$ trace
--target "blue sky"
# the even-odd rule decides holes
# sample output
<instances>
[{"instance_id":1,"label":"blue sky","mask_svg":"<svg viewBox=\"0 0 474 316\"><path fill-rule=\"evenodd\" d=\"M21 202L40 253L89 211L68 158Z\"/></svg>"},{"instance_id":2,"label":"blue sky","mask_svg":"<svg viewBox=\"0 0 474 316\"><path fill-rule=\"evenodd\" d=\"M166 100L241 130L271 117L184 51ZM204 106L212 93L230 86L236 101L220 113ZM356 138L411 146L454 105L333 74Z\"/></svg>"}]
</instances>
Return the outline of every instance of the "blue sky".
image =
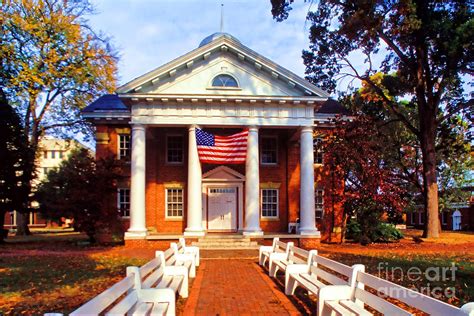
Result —
<instances>
[{"instance_id":1,"label":"blue sky","mask_svg":"<svg viewBox=\"0 0 474 316\"><path fill-rule=\"evenodd\" d=\"M308 47L308 26L304 20L310 5L301 1L293 9L288 20L278 23L272 19L270 0L237 1L227 0L183 0L179 1L165 0L98 0L93 3L98 13L90 17L90 23L94 30L99 30L112 37L112 41L120 52L119 73L119 83L123 84L197 47L202 39L220 29L221 3L224 3L224 31L234 35L245 45L275 62L299 75L304 77L304 67L301 55L302 49Z\"/></svg>"}]
</instances>

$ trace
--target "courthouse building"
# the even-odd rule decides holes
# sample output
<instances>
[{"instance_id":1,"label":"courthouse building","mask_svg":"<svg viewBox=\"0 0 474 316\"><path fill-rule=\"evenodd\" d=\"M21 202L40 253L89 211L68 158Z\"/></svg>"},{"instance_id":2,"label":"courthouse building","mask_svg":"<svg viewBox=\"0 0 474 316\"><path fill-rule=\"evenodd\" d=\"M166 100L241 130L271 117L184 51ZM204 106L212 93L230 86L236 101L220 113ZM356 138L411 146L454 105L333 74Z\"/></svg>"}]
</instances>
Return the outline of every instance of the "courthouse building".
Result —
<instances>
[{"instance_id":1,"label":"courthouse building","mask_svg":"<svg viewBox=\"0 0 474 316\"><path fill-rule=\"evenodd\" d=\"M231 233L255 236L264 234L293 232L297 238L328 238L331 234L340 232L342 208L329 192L341 186L341 180L335 179L320 147L320 143L331 128L330 119L338 114L345 114L344 109L324 91L288 70L243 45L238 39L226 33L216 33L205 38L196 49L121 86L114 94L102 96L83 110L83 116L92 121L96 128L96 156L101 157L112 155L129 161L130 177L119 183L115 200L119 211L127 228L125 239L145 239L153 235L165 233L201 236L207 233ZM200 162L196 137L197 130L203 130L207 135L226 136L248 131L246 151L241 165L229 158L229 163Z\"/></svg>"}]
</instances>

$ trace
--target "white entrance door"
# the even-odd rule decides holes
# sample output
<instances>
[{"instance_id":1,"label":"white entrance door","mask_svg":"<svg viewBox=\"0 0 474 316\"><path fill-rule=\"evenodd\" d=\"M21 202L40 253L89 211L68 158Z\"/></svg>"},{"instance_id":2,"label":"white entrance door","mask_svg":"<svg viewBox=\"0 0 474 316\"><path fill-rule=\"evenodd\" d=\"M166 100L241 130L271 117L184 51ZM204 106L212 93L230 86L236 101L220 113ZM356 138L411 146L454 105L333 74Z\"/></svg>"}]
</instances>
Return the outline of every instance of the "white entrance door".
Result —
<instances>
[{"instance_id":1,"label":"white entrance door","mask_svg":"<svg viewBox=\"0 0 474 316\"><path fill-rule=\"evenodd\" d=\"M236 201L237 193L236 187L210 187L208 190L208 231L231 231L236 229L236 209L237 205Z\"/></svg>"}]
</instances>

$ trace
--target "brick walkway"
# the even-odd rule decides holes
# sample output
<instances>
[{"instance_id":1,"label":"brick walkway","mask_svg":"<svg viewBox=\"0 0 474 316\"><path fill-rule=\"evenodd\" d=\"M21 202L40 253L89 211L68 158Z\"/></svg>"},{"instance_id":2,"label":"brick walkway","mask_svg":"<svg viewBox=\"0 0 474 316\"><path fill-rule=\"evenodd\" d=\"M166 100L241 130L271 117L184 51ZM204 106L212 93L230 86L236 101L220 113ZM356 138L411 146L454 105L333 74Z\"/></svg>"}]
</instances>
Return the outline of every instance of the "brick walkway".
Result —
<instances>
[{"instance_id":1,"label":"brick walkway","mask_svg":"<svg viewBox=\"0 0 474 316\"><path fill-rule=\"evenodd\" d=\"M250 260L242 259L203 259L199 268L184 309L184 315L279 315L299 315L298 311L286 296L260 267L255 259Z\"/></svg>"}]
</instances>

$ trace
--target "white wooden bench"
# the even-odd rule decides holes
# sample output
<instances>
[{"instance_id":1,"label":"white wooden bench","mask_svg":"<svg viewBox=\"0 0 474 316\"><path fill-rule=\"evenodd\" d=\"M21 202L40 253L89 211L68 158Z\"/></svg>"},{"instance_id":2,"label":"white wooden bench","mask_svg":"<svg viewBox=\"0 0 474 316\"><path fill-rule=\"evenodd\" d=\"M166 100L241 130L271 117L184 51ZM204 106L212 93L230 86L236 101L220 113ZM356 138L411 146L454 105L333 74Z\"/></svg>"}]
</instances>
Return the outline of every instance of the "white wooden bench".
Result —
<instances>
[{"instance_id":1,"label":"white wooden bench","mask_svg":"<svg viewBox=\"0 0 474 316\"><path fill-rule=\"evenodd\" d=\"M312 250L308 253L303 250L295 247L290 249L290 257L296 257L307 258L306 264L299 264L287 265L285 273L285 295L293 295L298 286L304 288L311 294L317 295L321 289L329 285L350 285L354 282L357 271L364 271L364 265L357 264L351 267L327 258L318 255L316 250Z\"/></svg>"},{"instance_id":2,"label":"white wooden bench","mask_svg":"<svg viewBox=\"0 0 474 316\"><path fill-rule=\"evenodd\" d=\"M189 254L193 254L195 257L195 266L198 267L200 263L200 254L199 247L195 246L187 246L186 243L185 238L181 238L183 237L179 238L179 242L177 244L179 253Z\"/></svg>"},{"instance_id":3,"label":"white wooden bench","mask_svg":"<svg viewBox=\"0 0 474 316\"><path fill-rule=\"evenodd\" d=\"M171 243L169 249L164 252L166 266L185 266L188 270L188 274L190 278L195 278L196 274L196 257L194 254L186 253L179 253L179 249L177 243Z\"/></svg>"},{"instance_id":4,"label":"white wooden bench","mask_svg":"<svg viewBox=\"0 0 474 316\"><path fill-rule=\"evenodd\" d=\"M357 271L354 282L349 285L326 286L320 290L318 300L318 315L374 315L363 307L369 306L378 312L387 315L413 315L410 312L386 300L385 297L395 299L430 315L463 316L469 315L474 316L474 303L468 303L459 308L423 294L369 274L362 271ZM375 294L367 291L367 287L377 291L380 295Z\"/></svg>"},{"instance_id":5,"label":"white wooden bench","mask_svg":"<svg viewBox=\"0 0 474 316\"><path fill-rule=\"evenodd\" d=\"M313 253L317 253L317 251L315 250L308 251L294 246L293 243L288 243L287 249L284 256L278 255L271 255L269 267L269 273L271 277L276 277L278 270L282 270L285 274L285 285L287 284L286 271L288 266L292 265L296 265L302 267L307 267L309 259Z\"/></svg>"},{"instance_id":6,"label":"white wooden bench","mask_svg":"<svg viewBox=\"0 0 474 316\"><path fill-rule=\"evenodd\" d=\"M175 315L175 292L171 289L164 288L156 289L143 289L141 285L141 281L138 273L139 267L127 267L127 277L123 279L74 311L70 315L74 316L97 315L101 314L106 311L105 315Z\"/></svg>"},{"instance_id":7,"label":"white wooden bench","mask_svg":"<svg viewBox=\"0 0 474 316\"><path fill-rule=\"evenodd\" d=\"M272 265L272 260L283 259L287 257L290 246L293 246L293 242L289 242L287 243L281 242L278 238L274 238L272 246L261 246L259 249L259 265L265 266L268 259L269 265L269 275L270 273Z\"/></svg>"},{"instance_id":8,"label":"white wooden bench","mask_svg":"<svg viewBox=\"0 0 474 316\"><path fill-rule=\"evenodd\" d=\"M163 251L156 251L156 258L155 258L139 268L138 273L142 282L142 288L170 288L174 291L179 293L180 296L184 298L188 297L188 269L184 266L166 266L165 256Z\"/></svg>"}]
</instances>

